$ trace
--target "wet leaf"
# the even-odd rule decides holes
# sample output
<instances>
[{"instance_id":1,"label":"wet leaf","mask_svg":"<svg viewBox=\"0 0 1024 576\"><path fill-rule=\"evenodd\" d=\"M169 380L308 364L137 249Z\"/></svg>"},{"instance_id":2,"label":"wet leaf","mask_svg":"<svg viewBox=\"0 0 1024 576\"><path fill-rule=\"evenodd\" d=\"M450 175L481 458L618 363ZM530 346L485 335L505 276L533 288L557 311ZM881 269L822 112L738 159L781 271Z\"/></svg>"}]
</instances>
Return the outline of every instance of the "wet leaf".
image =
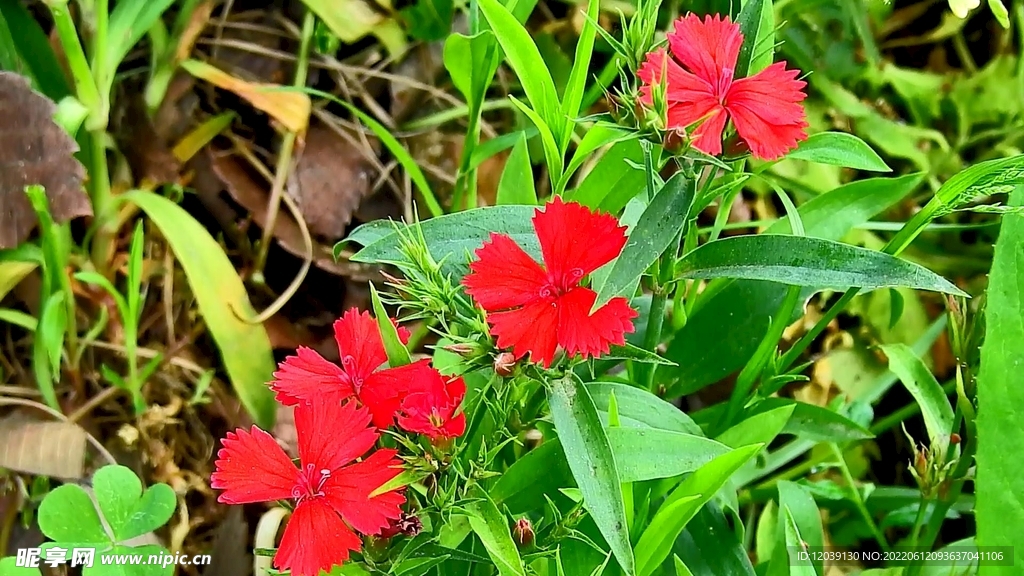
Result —
<instances>
[{"instance_id":1,"label":"wet leaf","mask_svg":"<svg viewBox=\"0 0 1024 576\"><path fill-rule=\"evenodd\" d=\"M49 99L31 89L26 78L10 72L0 72L0 142L4 142L0 154L0 249L13 248L28 238L39 220L24 190L27 185L41 185L45 190L53 220L63 223L78 216L92 216L92 209L82 184L86 169L72 156L79 150L75 141L52 120L57 106Z\"/></svg>"},{"instance_id":2,"label":"wet leaf","mask_svg":"<svg viewBox=\"0 0 1024 576\"><path fill-rule=\"evenodd\" d=\"M207 63L195 60L186 60L180 65L189 73L218 87L233 92L250 103L259 110L266 113L279 122L287 130L293 132L303 132L308 125L311 109L311 102L309 96L302 92L281 90L279 85L244 81L234 77Z\"/></svg>"},{"instance_id":3,"label":"wet leaf","mask_svg":"<svg viewBox=\"0 0 1024 576\"><path fill-rule=\"evenodd\" d=\"M311 233L332 242L343 237L347 228L360 204L373 190L372 167L359 150L329 127L322 124L313 124L308 130L300 157L289 177L288 191L299 205Z\"/></svg>"},{"instance_id":4,"label":"wet leaf","mask_svg":"<svg viewBox=\"0 0 1024 576\"><path fill-rule=\"evenodd\" d=\"M0 467L25 473L67 479L81 479L84 475L84 459L86 451L86 433L80 426L65 422L41 422L17 417L13 415L0 420Z\"/></svg>"}]
</instances>

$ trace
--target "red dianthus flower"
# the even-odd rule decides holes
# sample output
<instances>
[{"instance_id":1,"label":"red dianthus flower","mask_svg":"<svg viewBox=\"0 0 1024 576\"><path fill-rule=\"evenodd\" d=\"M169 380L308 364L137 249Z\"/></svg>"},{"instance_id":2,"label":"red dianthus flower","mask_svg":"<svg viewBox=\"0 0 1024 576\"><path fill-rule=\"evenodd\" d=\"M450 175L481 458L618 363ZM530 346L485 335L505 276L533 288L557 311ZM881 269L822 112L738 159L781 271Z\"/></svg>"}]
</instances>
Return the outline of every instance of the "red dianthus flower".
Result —
<instances>
[{"instance_id":1,"label":"red dianthus flower","mask_svg":"<svg viewBox=\"0 0 1024 576\"><path fill-rule=\"evenodd\" d=\"M241 429L229 433L223 441L211 482L212 487L223 491L217 500L226 504L241 504L293 499L296 504L274 559L274 567L290 571L295 576L315 576L347 560L351 550L360 550L361 540L352 530L365 534L378 534L400 515L405 496L394 490L370 498L371 493L399 474L402 468L394 450L377 450L361 461L354 462L374 445L380 435L370 424L370 414L350 401L344 404L321 402L301 405L294 411L300 461L298 469L270 434L254 426L248 431Z\"/></svg>"},{"instance_id":2,"label":"red dianthus flower","mask_svg":"<svg viewBox=\"0 0 1024 576\"><path fill-rule=\"evenodd\" d=\"M624 345L624 334L633 331L632 319L638 316L625 298L616 297L590 315L597 293L581 284L583 278L618 256L626 242L625 230L612 215L596 213L577 203L566 203L557 197L543 209L535 212L533 223L541 248L544 266L539 264L508 236L492 233L489 241L476 251L478 259L470 265L471 273L462 280L468 292L488 314L488 322L500 348L511 347L517 360L529 353L533 361L549 368L559 346L571 355L594 356L608 352L611 344Z\"/></svg>"},{"instance_id":3,"label":"red dianthus flower","mask_svg":"<svg viewBox=\"0 0 1024 576\"><path fill-rule=\"evenodd\" d=\"M462 402L466 393L466 386L462 377L446 378L434 369L432 376L423 382L423 388L408 395L403 401L397 420L398 425L406 431L422 434L433 440L454 438L462 435L466 428L466 417L464 413L455 414Z\"/></svg>"},{"instance_id":4,"label":"red dianthus flower","mask_svg":"<svg viewBox=\"0 0 1024 576\"><path fill-rule=\"evenodd\" d=\"M332 363L310 348L298 347L296 355L287 357L274 374L275 380L269 385L277 394L277 400L288 406L312 401L338 403L349 398L355 398L372 413L374 426L387 429L393 422L403 395L419 387L419 382L433 371L427 358L402 367L378 369L388 361L377 321L367 312L360 312L353 307L334 323L335 338L341 355L341 366ZM403 343L408 341L410 331L399 327L398 332Z\"/></svg>"},{"instance_id":5,"label":"red dianthus flower","mask_svg":"<svg viewBox=\"0 0 1024 576\"><path fill-rule=\"evenodd\" d=\"M660 84L664 70L668 111L667 128L684 129L700 121L692 136L694 147L710 155L722 153L722 137L727 121L731 119L739 136L749 147L754 156L767 160L776 160L794 148L799 140L806 138L806 114L800 102L807 98L803 90L807 83L796 79L799 71L786 69L785 62L776 62L751 77L733 79L743 38L739 25L719 16L706 16L704 20L691 13L675 22L675 31L667 35L672 58L662 49L649 53L637 76L645 83L641 90L641 104L652 106L652 86Z\"/></svg>"}]
</instances>

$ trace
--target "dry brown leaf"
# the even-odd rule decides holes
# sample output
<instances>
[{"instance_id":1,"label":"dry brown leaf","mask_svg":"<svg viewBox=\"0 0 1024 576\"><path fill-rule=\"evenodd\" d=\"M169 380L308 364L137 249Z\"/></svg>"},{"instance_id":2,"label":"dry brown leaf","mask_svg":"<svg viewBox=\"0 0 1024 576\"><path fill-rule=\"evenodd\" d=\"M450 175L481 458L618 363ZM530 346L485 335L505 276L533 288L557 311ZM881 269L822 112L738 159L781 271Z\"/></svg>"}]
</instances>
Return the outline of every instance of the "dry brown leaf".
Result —
<instances>
[{"instance_id":1,"label":"dry brown leaf","mask_svg":"<svg viewBox=\"0 0 1024 576\"><path fill-rule=\"evenodd\" d=\"M141 97L130 98L125 110L125 115L120 124L118 132L120 146L138 183L146 181L156 185L177 182L181 166L165 141L159 135L145 108L145 104Z\"/></svg>"},{"instance_id":2,"label":"dry brown leaf","mask_svg":"<svg viewBox=\"0 0 1024 576\"><path fill-rule=\"evenodd\" d=\"M311 100L305 93L283 90L281 85L245 81L234 77L207 63L195 60L186 60L180 65L189 73L218 87L233 92L247 101L256 108L266 113L276 120L290 132L303 132L308 125L311 109Z\"/></svg>"},{"instance_id":3,"label":"dry brown leaf","mask_svg":"<svg viewBox=\"0 0 1024 576\"><path fill-rule=\"evenodd\" d=\"M0 72L0 141L4 145L0 149L0 249L13 248L28 238L38 221L36 214L24 190L27 185L42 185L45 189L51 215L55 221L62 223L74 218L93 214L89 199L82 187L86 169L72 155L80 149L67 132L52 120L57 106L43 95L33 91L25 77L9 72Z\"/></svg>"},{"instance_id":4,"label":"dry brown leaf","mask_svg":"<svg viewBox=\"0 0 1024 576\"><path fill-rule=\"evenodd\" d=\"M45 422L32 420L16 413L0 420L0 467L25 473L67 479L80 479L84 477L84 459L86 452L87 433L79 426L66 422Z\"/></svg>"},{"instance_id":5,"label":"dry brown leaf","mask_svg":"<svg viewBox=\"0 0 1024 576\"><path fill-rule=\"evenodd\" d=\"M331 243L343 238L355 212L366 197L373 192L372 182L373 168L359 149L328 126L317 123L309 127L300 157L288 181L288 191L300 207L310 232Z\"/></svg>"},{"instance_id":6,"label":"dry brown leaf","mask_svg":"<svg viewBox=\"0 0 1024 576\"><path fill-rule=\"evenodd\" d=\"M235 201L250 212L254 221L261 227L266 226L268 194L267 189L256 182L236 159L208 148L208 157L214 174ZM348 262L335 262L331 248L314 241L314 264L325 271L344 276L357 276L369 279L375 277L372 267ZM303 238L298 224L283 205L278 214L274 227L274 236L283 248L296 256L304 257L305 253Z\"/></svg>"},{"instance_id":7,"label":"dry brown leaf","mask_svg":"<svg viewBox=\"0 0 1024 576\"><path fill-rule=\"evenodd\" d=\"M201 4L195 7L184 30L183 31L175 53L175 62L181 62L188 58L194 46L196 41L209 21L215 2L212 0L204 0Z\"/></svg>"}]
</instances>

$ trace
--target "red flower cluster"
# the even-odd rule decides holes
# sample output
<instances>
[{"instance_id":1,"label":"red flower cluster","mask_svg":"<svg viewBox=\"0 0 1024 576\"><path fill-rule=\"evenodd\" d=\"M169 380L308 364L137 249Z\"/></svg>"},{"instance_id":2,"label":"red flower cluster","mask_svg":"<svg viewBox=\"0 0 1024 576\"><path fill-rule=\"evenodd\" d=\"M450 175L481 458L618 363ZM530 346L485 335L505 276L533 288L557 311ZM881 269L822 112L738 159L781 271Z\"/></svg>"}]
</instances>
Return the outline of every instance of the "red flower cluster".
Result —
<instances>
[{"instance_id":1,"label":"red flower cluster","mask_svg":"<svg viewBox=\"0 0 1024 576\"><path fill-rule=\"evenodd\" d=\"M641 103L649 107L653 104L652 87L661 84L664 75L668 110L667 127L671 129L684 129L700 121L692 136L694 147L710 155L722 153L722 134L730 118L739 136L757 158L774 160L782 157L806 137L807 122L803 106L805 82L796 79L799 71L786 69L785 63L778 62L750 77L734 79L734 74L743 40L739 25L730 21L729 17L707 16L702 20L692 13L675 21L675 32L667 34L671 56L663 49L650 53L637 75L645 83L641 90Z\"/></svg>"},{"instance_id":2,"label":"red flower cluster","mask_svg":"<svg viewBox=\"0 0 1024 576\"><path fill-rule=\"evenodd\" d=\"M543 209L535 212L533 223L541 247L543 266L526 253L511 237L495 233L476 253L478 259L470 265L471 273L462 280L468 292L488 314L488 321L500 348L511 347L516 360L530 353L532 360L546 367L552 364L558 347L570 355L595 356L608 353L611 345L624 345L624 334L633 332L632 319L638 316L625 298L616 297L591 314L597 295L592 289L582 286L585 277L617 257L626 243L625 230L613 216L594 212L577 203L566 203L558 196Z\"/></svg>"},{"instance_id":3,"label":"red flower cluster","mask_svg":"<svg viewBox=\"0 0 1024 576\"><path fill-rule=\"evenodd\" d=\"M433 440L461 437L466 427L465 415L458 411L467 390L461 377L445 378L425 360L395 368L380 368L388 361L379 328L370 314L352 309L334 324L335 336L342 357L341 367L330 362L311 349L302 347L282 362L270 385L281 403L295 406L295 422L300 458L297 468L270 434L254 426L249 430L239 429L228 434L219 453L211 486L223 491L218 500L229 505L292 499L296 503L274 560L274 566L298 576L314 576L346 561L351 551L361 549L361 539L355 534L377 535L387 531L403 518L401 489L371 495L402 471L396 450L379 449L366 455L377 442L379 430L395 424L409 432L422 434ZM407 343L410 333L399 327L399 337Z\"/></svg>"}]
</instances>

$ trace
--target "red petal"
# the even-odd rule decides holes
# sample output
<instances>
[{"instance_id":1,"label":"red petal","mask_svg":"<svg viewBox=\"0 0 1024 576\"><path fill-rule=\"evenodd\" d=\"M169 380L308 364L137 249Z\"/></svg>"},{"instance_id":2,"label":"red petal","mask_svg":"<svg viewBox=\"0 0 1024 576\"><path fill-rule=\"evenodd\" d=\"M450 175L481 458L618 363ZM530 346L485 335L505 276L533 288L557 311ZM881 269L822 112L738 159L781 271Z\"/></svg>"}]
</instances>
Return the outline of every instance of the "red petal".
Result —
<instances>
[{"instance_id":1,"label":"red petal","mask_svg":"<svg viewBox=\"0 0 1024 576\"><path fill-rule=\"evenodd\" d=\"M299 471L271 435L253 425L250 431L240 429L227 434L218 453L218 459L215 463L216 469L211 478L211 487L224 491L217 500L223 504L241 504L291 499Z\"/></svg>"},{"instance_id":2,"label":"red petal","mask_svg":"<svg viewBox=\"0 0 1024 576\"><path fill-rule=\"evenodd\" d=\"M498 311L521 306L536 299L546 282L546 275L542 267L508 236L492 233L489 241L476 251L477 260L470 264L471 273L464 278L463 283L467 289L467 293L472 296L481 307L488 311Z\"/></svg>"},{"instance_id":3,"label":"red petal","mask_svg":"<svg viewBox=\"0 0 1024 576\"><path fill-rule=\"evenodd\" d=\"M274 378L269 387L277 393L277 400L281 403L289 406L316 399L321 399L327 396L338 401L353 394L349 379L342 368L328 361L315 351L309 348L300 346L297 350L297 355L289 356L281 363L274 374Z\"/></svg>"},{"instance_id":4,"label":"red petal","mask_svg":"<svg viewBox=\"0 0 1024 576\"><path fill-rule=\"evenodd\" d=\"M343 404L332 402L316 402L298 406L294 416L300 459L303 466L313 465L317 470L337 470L368 451L380 436L375 429L368 427L370 420L370 413L365 409L356 407L356 401L348 401Z\"/></svg>"},{"instance_id":5,"label":"red petal","mask_svg":"<svg viewBox=\"0 0 1024 576\"><path fill-rule=\"evenodd\" d=\"M445 386L448 399L457 406L464 399L466 392L466 385L464 379L459 375L448 380Z\"/></svg>"},{"instance_id":6,"label":"red petal","mask_svg":"<svg viewBox=\"0 0 1024 576\"><path fill-rule=\"evenodd\" d=\"M697 149L714 156L722 153L722 137L725 126L728 120L728 116L725 110L715 101L714 108L708 111L708 115L691 134L692 144ZM708 105L708 101L695 102L691 108L685 110L681 107L669 107L669 125L674 127L673 118L679 118L673 114L686 115L687 119L698 110L698 106ZM676 120L681 124L682 120Z\"/></svg>"},{"instance_id":7,"label":"red petal","mask_svg":"<svg viewBox=\"0 0 1024 576\"><path fill-rule=\"evenodd\" d=\"M449 420L444 424L441 430L443 436L450 438L460 437L465 433L466 427L466 418L465 413L461 413Z\"/></svg>"},{"instance_id":8,"label":"red petal","mask_svg":"<svg viewBox=\"0 0 1024 576\"><path fill-rule=\"evenodd\" d=\"M382 429L392 425L396 413L399 409L403 398L415 390L422 390L429 386L430 379L435 378L436 371L429 364L429 359L423 359L408 365L379 371L371 375L364 383L359 392L359 399L370 411L375 426Z\"/></svg>"},{"instance_id":9,"label":"red petal","mask_svg":"<svg viewBox=\"0 0 1024 576\"><path fill-rule=\"evenodd\" d=\"M806 114L801 102L807 97L803 90L807 83L796 79L799 72L795 70L786 70L784 62L777 62L752 77L744 78L734 82L728 94L725 105L741 138L746 141L755 157L774 161L796 147L798 141L806 137Z\"/></svg>"},{"instance_id":10,"label":"red petal","mask_svg":"<svg viewBox=\"0 0 1024 576\"><path fill-rule=\"evenodd\" d=\"M323 498L316 498L299 504L290 517L274 560L274 567L280 570L290 570L293 576L319 576L322 570L326 571L345 562L349 557L349 551L360 550L361 540L348 527Z\"/></svg>"},{"instance_id":11,"label":"red petal","mask_svg":"<svg viewBox=\"0 0 1024 576\"><path fill-rule=\"evenodd\" d=\"M631 320L639 315L631 308L625 298L620 297L614 298L596 311L593 315L589 315L590 310L596 300L597 293L587 288L575 288L558 299L558 342L570 355L579 354L585 356L600 356L608 353L611 345L624 345L624 333L631 333L634 329Z\"/></svg>"},{"instance_id":12,"label":"red petal","mask_svg":"<svg viewBox=\"0 0 1024 576\"><path fill-rule=\"evenodd\" d=\"M557 344L556 321L557 317L553 300L532 302L517 310L488 314L488 321L491 326L491 331L497 338L497 347L502 348L513 348L513 353L517 360L529 353L532 361L539 363L545 367L549 367L553 360Z\"/></svg>"},{"instance_id":13,"label":"red petal","mask_svg":"<svg viewBox=\"0 0 1024 576\"><path fill-rule=\"evenodd\" d=\"M703 21L695 14L691 13L675 22L675 32L667 34L670 50L683 66L711 85L717 94L723 95L732 81L743 39L739 25L731 22L727 15L724 19L717 15L707 15Z\"/></svg>"},{"instance_id":14,"label":"red petal","mask_svg":"<svg viewBox=\"0 0 1024 576\"><path fill-rule=\"evenodd\" d=\"M549 274L563 289L577 285L580 279L618 256L626 242L626 227L620 226L618 220L612 215L595 212L576 202L565 203L557 195L554 200L546 205L543 211L537 210L532 220L542 249L544 262Z\"/></svg>"},{"instance_id":15,"label":"red petal","mask_svg":"<svg viewBox=\"0 0 1024 576\"><path fill-rule=\"evenodd\" d=\"M348 374L354 379L364 380L388 360L377 322L368 312L361 312L355 308L351 308L339 319L334 324L335 336L342 359L342 364Z\"/></svg>"},{"instance_id":16,"label":"red petal","mask_svg":"<svg viewBox=\"0 0 1024 576\"><path fill-rule=\"evenodd\" d=\"M395 458L396 450L381 450L376 451L363 461L347 467L333 474L324 486L325 498L336 511L356 530L364 534L376 534L389 525L389 521L401 517L401 506L406 499L399 491L392 491L370 498L371 493L401 473L401 461Z\"/></svg>"}]
</instances>

